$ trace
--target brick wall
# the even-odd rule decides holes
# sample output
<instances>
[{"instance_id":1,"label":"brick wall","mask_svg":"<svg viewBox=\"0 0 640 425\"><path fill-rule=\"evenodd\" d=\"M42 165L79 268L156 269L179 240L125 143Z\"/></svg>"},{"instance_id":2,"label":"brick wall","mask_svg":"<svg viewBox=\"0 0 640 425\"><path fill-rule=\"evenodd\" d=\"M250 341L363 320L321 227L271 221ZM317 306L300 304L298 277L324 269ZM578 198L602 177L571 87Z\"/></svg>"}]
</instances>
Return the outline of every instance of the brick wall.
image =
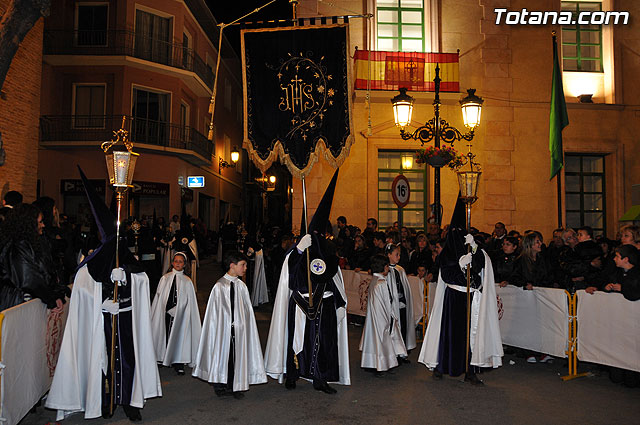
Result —
<instances>
[{"instance_id":1,"label":"brick wall","mask_svg":"<svg viewBox=\"0 0 640 425\"><path fill-rule=\"evenodd\" d=\"M2 197L8 190L17 190L23 194L27 203L35 200L37 175L38 157L40 96L42 66L43 22L41 18L26 36L15 55L3 86L0 101L0 130L6 153L6 160L4 165L0 167L0 190ZM0 13L4 13L9 0L0 0Z\"/></svg>"}]
</instances>

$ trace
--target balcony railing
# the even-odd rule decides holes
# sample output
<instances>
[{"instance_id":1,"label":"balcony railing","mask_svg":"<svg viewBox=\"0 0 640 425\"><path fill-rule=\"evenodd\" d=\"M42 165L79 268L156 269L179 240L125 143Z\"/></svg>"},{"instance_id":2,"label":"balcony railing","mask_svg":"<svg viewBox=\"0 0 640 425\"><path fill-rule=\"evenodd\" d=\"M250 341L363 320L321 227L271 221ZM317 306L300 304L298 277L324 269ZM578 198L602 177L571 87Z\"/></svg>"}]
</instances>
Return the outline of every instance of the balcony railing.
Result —
<instances>
[{"instance_id":1,"label":"balcony railing","mask_svg":"<svg viewBox=\"0 0 640 425\"><path fill-rule=\"evenodd\" d=\"M409 52L394 52L357 50L354 57L356 74L355 89L388 90L397 91L401 86L413 91L435 91L434 79L436 65L439 65L441 82L440 91L445 92L459 92L459 53L431 53Z\"/></svg>"},{"instance_id":2,"label":"balcony railing","mask_svg":"<svg viewBox=\"0 0 640 425\"><path fill-rule=\"evenodd\" d=\"M44 55L77 55L100 56L130 56L157 63L194 72L212 90L214 79L214 71L191 49L185 48L182 43L174 42L173 43L147 37L133 31L127 30L68 31L46 31L44 38Z\"/></svg>"},{"instance_id":3,"label":"balcony railing","mask_svg":"<svg viewBox=\"0 0 640 425\"><path fill-rule=\"evenodd\" d=\"M127 117L127 128L130 138L134 143L138 143L187 150L197 153L209 162L215 149L213 143L192 127L152 120L131 117ZM88 116L73 115L69 116L41 116L40 121L41 142L93 142L97 144L113 139L113 131L120 128L122 121L122 116Z\"/></svg>"}]
</instances>

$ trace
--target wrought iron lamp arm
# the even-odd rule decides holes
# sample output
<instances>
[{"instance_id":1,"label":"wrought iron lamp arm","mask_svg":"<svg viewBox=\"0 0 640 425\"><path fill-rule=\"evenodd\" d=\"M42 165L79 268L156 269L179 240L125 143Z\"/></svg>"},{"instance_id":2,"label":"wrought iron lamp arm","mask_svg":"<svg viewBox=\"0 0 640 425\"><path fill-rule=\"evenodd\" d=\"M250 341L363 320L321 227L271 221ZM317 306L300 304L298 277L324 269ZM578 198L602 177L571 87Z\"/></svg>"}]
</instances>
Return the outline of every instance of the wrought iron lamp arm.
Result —
<instances>
[{"instance_id":1,"label":"wrought iron lamp arm","mask_svg":"<svg viewBox=\"0 0 640 425\"><path fill-rule=\"evenodd\" d=\"M400 130L400 135L403 140L417 140L423 145L433 140L436 133L436 119L434 117L424 125L412 132L407 132L403 129ZM462 133L454 127L451 127L444 119L440 119L439 131L439 141L452 144L457 141L462 140L471 141L474 136L474 131L472 130L465 134Z\"/></svg>"}]
</instances>

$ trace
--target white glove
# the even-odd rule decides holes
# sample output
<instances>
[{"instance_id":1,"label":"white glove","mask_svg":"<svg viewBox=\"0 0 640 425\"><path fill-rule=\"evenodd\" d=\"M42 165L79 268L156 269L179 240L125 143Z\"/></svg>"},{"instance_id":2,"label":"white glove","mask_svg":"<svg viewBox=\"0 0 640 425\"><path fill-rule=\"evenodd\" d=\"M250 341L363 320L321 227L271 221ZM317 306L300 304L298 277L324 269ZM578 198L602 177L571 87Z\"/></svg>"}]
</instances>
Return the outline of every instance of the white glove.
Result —
<instances>
[{"instance_id":1,"label":"white glove","mask_svg":"<svg viewBox=\"0 0 640 425\"><path fill-rule=\"evenodd\" d=\"M465 245L470 245L473 253L476 253L478 246L474 238L471 234L467 234L465 237Z\"/></svg>"},{"instance_id":2,"label":"white glove","mask_svg":"<svg viewBox=\"0 0 640 425\"><path fill-rule=\"evenodd\" d=\"M312 243L312 239L310 234L305 234L298 243L297 245L297 249L301 252L305 251L306 249L310 247Z\"/></svg>"},{"instance_id":3,"label":"white glove","mask_svg":"<svg viewBox=\"0 0 640 425\"><path fill-rule=\"evenodd\" d=\"M113 315L117 314L119 311L119 303L114 302L112 299L106 299L102 304L102 310L107 312Z\"/></svg>"},{"instance_id":4,"label":"white glove","mask_svg":"<svg viewBox=\"0 0 640 425\"><path fill-rule=\"evenodd\" d=\"M468 253L460 257L459 262L460 268L463 270L465 270L468 265L471 264L472 260L472 253Z\"/></svg>"},{"instance_id":5,"label":"white glove","mask_svg":"<svg viewBox=\"0 0 640 425\"><path fill-rule=\"evenodd\" d=\"M166 313L173 317L175 317L177 309L177 306L175 306L170 309L171 310L166 311Z\"/></svg>"},{"instance_id":6,"label":"white glove","mask_svg":"<svg viewBox=\"0 0 640 425\"><path fill-rule=\"evenodd\" d=\"M111 281L114 282L121 282L126 281L126 276L125 271L121 268L114 268L111 273Z\"/></svg>"}]
</instances>

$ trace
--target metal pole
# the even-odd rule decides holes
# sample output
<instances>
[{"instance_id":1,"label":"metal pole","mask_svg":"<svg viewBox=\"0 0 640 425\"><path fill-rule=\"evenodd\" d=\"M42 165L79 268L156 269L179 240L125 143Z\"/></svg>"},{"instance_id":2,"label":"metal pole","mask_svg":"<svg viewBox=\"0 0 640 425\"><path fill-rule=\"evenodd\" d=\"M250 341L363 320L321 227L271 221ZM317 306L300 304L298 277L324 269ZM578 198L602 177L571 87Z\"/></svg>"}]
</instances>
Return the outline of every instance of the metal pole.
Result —
<instances>
[{"instance_id":1,"label":"metal pole","mask_svg":"<svg viewBox=\"0 0 640 425\"><path fill-rule=\"evenodd\" d=\"M114 407L115 379L114 380L115 372L115 344L117 320L117 313L112 316L111 349L110 369L111 373L110 398L110 414L113 414ZM119 247L120 227L121 223L120 219L121 213L121 208L125 189L118 188L116 189L117 209L116 236L116 244L115 267L119 269ZM114 282L114 286L113 299L116 303L118 299L118 290L119 282Z\"/></svg>"},{"instance_id":2,"label":"metal pole","mask_svg":"<svg viewBox=\"0 0 640 425\"><path fill-rule=\"evenodd\" d=\"M305 179L303 176L301 180L302 182L303 206L304 223L305 227L304 232L306 235L308 232L308 226L307 207L306 190ZM309 269L310 262L310 258L309 249L306 249L306 258L307 256L306 266L308 282L309 303L309 307L313 307L313 293L312 286L310 278L310 267Z\"/></svg>"},{"instance_id":3,"label":"metal pole","mask_svg":"<svg viewBox=\"0 0 640 425\"><path fill-rule=\"evenodd\" d=\"M433 103L434 107L435 118L434 133L435 147L440 148L440 129L439 108L441 103L439 97L440 87L439 66L437 63L435 70L436 74L434 81L435 85L435 98ZM435 208L434 215L436 223L439 227L441 225L440 202L440 167L434 167L434 204Z\"/></svg>"},{"instance_id":4,"label":"metal pole","mask_svg":"<svg viewBox=\"0 0 640 425\"><path fill-rule=\"evenodd\" d=\"M466 337L466 351L465 356L466 360L465 365L465 373L468 373L469 362L470 340L470 294L471 272L471 263L466 267L467 289L467 298ZM471 203L465 203L466 211L466 223L467 233L471 232L470 231L471 223ZM467 253L471 253L471 245L468 245Z\"/></svg>"}]
</instances>

